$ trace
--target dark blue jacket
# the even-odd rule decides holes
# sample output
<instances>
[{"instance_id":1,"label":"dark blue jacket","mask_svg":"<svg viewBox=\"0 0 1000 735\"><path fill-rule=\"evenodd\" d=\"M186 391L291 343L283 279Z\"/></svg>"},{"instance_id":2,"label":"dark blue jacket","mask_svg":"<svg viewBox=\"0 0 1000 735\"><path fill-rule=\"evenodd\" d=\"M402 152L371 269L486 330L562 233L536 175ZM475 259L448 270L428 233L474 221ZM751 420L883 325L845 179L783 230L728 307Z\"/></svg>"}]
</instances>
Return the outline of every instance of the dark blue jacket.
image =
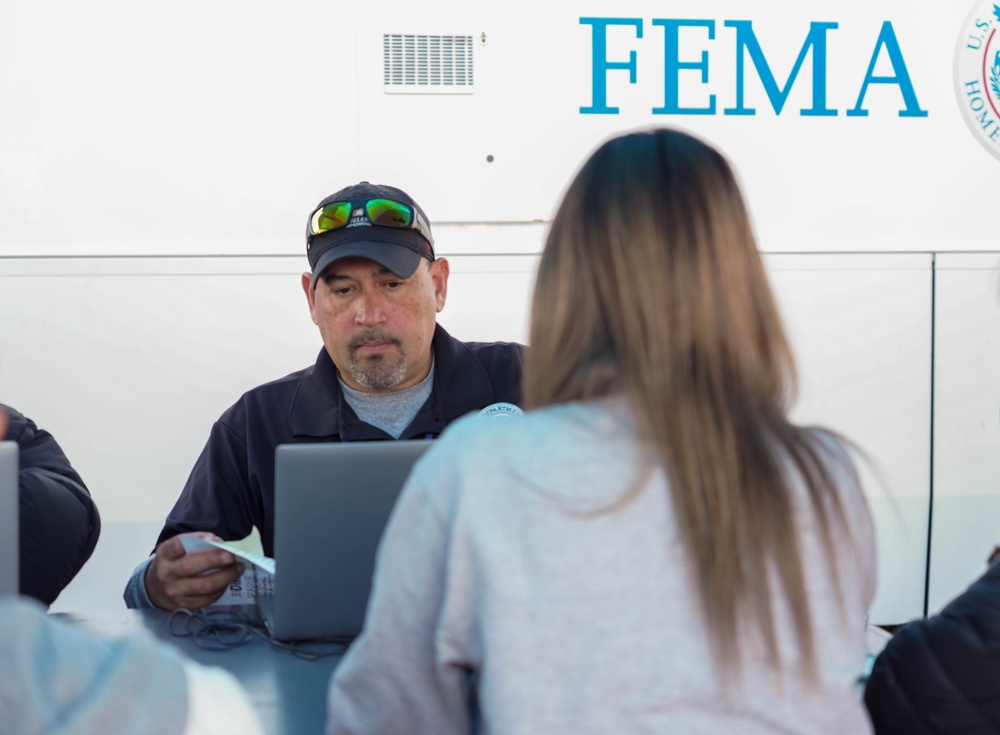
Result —
<instances>
[{"instance_id":1,"label":"dark blue jacket","mask_svg":"<svg viewBox=\"0 0 1000 735\"><path fill-rule=\"evenodd\" d=\"M1000 732L1000 564L994 564L985 574L935 616L908 624L896 633L877 658L865 691L865 702L878 735L942 735L949 733L980 735Z\"/></svg>"},{"instance_id":2,"label":"dark blue jacket","mask_svg":"<svg viewBox=\"0 0 1000 735\"><path fill-rule=\"evenodd\" d=\"M50 605L75 576L94 552L100 533L100 517L96 506L82 480L52 436L16 410L4 405L10 419L7 438L19 444L19 566L20 592Z\"/></svg>"},{"instance_id":3,"label":"dark blue jacket","mask_svg":"<svg viewBox=\"0 0 1000 735\"><path fill-rule=\"evenodd\" d=\"M313 366L247 392L215 422L208 441L161 532L157 544L182 532L210 531L227 540L244 539L255 525L260 531L263 554L273 556L274 464L276 446L289 443L392 440L389 434L360 420L343 398L333 363L323 348ZM464 343L453 338L438 325L433 338L435 373L431 396L399 439L436 437L455 419L496 402L520 403L522 345L511 343Z\"/></svg>"}]
</instances>

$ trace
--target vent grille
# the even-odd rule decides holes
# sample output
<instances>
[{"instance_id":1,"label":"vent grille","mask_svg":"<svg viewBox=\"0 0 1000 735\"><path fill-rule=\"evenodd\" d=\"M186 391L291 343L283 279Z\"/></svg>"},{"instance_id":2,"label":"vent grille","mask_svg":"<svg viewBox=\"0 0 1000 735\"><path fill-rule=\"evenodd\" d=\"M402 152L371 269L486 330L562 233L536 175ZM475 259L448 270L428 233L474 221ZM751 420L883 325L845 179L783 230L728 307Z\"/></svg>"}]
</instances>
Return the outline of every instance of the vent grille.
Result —
<instances>
[{"instance_id":1,"label":"vent grille","mask_svg":"<svg viewBox=\"0 0 1000 735\"><path fill-rule=\"evenodd\" d=\"M472 93L474 84L473 67L473 36L384 34L383 38L384 52L384 88L387 93Z\"/></svg>"}]
</instances>

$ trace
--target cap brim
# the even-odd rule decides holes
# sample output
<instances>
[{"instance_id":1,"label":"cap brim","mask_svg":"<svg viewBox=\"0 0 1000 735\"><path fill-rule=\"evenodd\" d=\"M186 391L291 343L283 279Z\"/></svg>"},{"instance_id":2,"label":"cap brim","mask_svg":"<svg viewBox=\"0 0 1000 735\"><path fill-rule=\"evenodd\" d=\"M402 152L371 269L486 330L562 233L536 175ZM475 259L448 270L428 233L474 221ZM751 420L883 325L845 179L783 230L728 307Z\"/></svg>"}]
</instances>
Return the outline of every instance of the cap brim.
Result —
<instances>
[{"instance_id":1,"label":"cap brim","mask_svg":"<svg viewBox=\"0 0 1000 735\"><path fill-rule=\"evenodd\" d=\"M400 278L407 278L411 277L424 257L419 253L405 246L394 243L364 240L357 240L332 247L322 254L313 268L312 287L316 287L317 282L324 272L334 263L345 258L362 258L379 264Z\"/></svg>"}]
</instances>

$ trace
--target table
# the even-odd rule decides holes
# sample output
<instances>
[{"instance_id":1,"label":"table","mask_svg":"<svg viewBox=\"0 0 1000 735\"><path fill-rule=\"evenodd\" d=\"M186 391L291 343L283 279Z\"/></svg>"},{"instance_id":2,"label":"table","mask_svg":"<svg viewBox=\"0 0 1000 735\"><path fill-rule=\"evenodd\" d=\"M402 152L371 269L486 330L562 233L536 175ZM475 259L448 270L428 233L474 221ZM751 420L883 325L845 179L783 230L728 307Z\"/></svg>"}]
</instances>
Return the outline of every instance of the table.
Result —
<instances>
[{"instance_id":1,"label":"table","mask_svg":"<svg viewBox=\"0 0 1000 735\"><path fill-rule=\"evenodd\" d=\"M159 640L180 650L188 657L202 664L221 667L232 673L246 689L266 732L270 735L322 735L325 729L327 687L332 673L342 656L336 655L309 661L298 657L290 651L278 648L257 637L238 647L217 651L200 648L191 637L179 637L172 634L168 626L170 613L160 610L125 610L116 612L79 614L67 613L59 615L100 635L119 636L146 630Z\"/></svg>"}]
</instances>

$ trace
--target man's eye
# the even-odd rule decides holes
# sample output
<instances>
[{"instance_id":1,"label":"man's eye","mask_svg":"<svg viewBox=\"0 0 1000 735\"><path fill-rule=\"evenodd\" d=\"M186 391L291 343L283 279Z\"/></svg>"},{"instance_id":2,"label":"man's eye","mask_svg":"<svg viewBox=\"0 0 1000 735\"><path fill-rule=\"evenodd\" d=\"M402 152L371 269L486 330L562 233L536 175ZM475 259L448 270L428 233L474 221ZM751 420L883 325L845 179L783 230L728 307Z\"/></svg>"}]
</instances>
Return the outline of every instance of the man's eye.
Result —
<instances>
[{"instance_id":1,"label":"man's eye","mask_svg":"<svg viewBox=\"0 0 1000 735\"><path fill-rule=\"evenodd\" d=\"M403 281L387 281L384 285L386 289L392 290L396 289L403 285Z\"/></svg>"}]
</instances>

